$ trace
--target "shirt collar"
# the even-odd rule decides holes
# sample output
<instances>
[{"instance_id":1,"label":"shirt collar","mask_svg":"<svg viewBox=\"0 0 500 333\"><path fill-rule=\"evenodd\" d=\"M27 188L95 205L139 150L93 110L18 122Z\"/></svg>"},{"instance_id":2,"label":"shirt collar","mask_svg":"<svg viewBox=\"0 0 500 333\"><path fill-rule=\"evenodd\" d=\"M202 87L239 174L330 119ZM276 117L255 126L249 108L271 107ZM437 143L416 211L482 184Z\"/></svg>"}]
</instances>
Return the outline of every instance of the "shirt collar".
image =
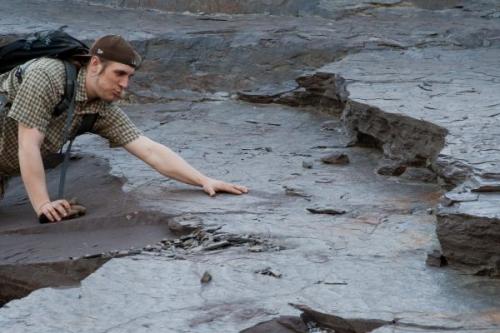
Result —
<instances>
[{"instance_id":1,"label":"shirt collar","mask_svg":"<svg viewBox=\"0 0 500 333\"><path fill-rule=\"evenodd\" d=\"M89 102L85 87L87 68L83 66L79 71L77 78L75 101L84 107L76 107L76 114L98 113L105 112L107 105L111 104L100 99L96 99L90 102Z\"/></svg>"},{"instance_id":2,"label":"shirt collar","mask_svg":"<svg viewBox=\"0 0 500 333\"><path fill-rule=\"evenodd\" d=\"M75 101L78 102L87 102L88 98L85 87L86 79L86 74L87 70L86 67L82 67L79 71L77 78L76 92Z\"/></svg>"}]
</instances>

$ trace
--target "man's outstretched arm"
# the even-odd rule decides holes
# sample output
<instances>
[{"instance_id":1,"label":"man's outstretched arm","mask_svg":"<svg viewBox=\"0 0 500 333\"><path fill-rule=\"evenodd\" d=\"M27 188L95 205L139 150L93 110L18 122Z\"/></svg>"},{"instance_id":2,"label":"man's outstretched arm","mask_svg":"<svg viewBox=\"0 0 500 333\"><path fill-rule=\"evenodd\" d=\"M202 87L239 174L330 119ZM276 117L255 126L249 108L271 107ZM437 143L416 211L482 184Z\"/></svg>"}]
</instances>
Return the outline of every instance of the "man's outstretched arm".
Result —
<instances>
[{"instance_id":1,"label":"man's outstretched arm","mask_svg":"<svg viewBox=\"0 0 500 333\"><path fill-rule=\"evenodd\" d=\"M69 203L65 200L59 200L51 201L48 193L43 162L40 150L44 135L38 129L27 127L20 123L18 126L19 152L18 150L21 176L31 203L37 215L44 214L51 222L59 221L64 217L66 217L71 207Z\"/></svg>"},{"instance_id":2,"label":"man's outstretched arm","mask_svg":"<svg viewBox=\"0 0 500 333\"><path fill-rule=\"evenodd\" d=\"M167 147L144 136L140 136L139 138L126 145L125 149L132 154L139 158L163 175L190 185L201 186L206 193L212 196L217 192L226 192L236 194L248 193L247 187L228 183L210 178L204 175L190 165L177 154Z\"/></svg>"}]
</instances>

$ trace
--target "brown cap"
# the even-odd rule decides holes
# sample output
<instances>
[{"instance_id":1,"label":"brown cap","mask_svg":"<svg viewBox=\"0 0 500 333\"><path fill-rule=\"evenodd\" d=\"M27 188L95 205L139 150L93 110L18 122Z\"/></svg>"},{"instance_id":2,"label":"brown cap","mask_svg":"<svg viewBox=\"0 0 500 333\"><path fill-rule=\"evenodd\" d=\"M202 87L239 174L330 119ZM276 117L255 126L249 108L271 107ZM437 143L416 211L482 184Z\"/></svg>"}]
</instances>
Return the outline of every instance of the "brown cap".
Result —
<instances>
[{"instance_id":1,"label":"brown cap","mask_svg":"<svg viewBox=\"0 0 500 333\"><path fill-rule=\"evenodd\" d=\"M127 41L118 35L108 35L100 38L96 40L90 49L89 55L92 56L96 55L103 58L107 60L113 61L128 65L132 67L136 68L140 65L142 60L141 57Z\"/></svg>"}]
</instances>

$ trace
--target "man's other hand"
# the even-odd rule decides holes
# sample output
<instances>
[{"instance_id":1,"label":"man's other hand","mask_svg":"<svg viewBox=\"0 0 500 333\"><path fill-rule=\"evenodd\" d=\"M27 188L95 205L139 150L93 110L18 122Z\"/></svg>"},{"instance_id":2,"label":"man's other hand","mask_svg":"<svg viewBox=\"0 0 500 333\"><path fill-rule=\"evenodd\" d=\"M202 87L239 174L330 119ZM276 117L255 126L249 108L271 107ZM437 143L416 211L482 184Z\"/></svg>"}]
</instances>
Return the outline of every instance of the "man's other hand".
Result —
<instances>
[{"instance_id":1,"label":"man's other hand","mask_svg":"<svg viewBox=\"0 0 500 333\"><path fill-rule=\"evenodd\" d=\"M60 221L64 218L70 213L71 209L71 205L67 200L61 199L62 200L48 201L41 205L38 210L38 216L45 215L50 222Z\"/></svg>"},{"instance_id":2,"label":"man's other hand","mask_svg":"<svg viewBox=\"0 0 500 333\"><path fill-rule=\"evenodd\" d=\"M203 185L203 189L208 195L213 196L218 192L223 192L235 194L239 195L247 193L248 191L247 187L239 185L228 183L218 180L212 179L208 179Z\"/></svg>"}]
</instances>

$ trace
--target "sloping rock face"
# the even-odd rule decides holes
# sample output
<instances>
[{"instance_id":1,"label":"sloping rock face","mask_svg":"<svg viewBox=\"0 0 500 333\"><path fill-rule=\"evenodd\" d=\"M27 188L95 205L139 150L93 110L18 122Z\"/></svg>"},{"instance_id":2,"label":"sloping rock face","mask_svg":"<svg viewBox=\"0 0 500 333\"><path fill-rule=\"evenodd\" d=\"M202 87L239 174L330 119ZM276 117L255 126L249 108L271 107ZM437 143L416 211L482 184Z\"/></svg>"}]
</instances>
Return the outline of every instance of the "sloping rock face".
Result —
<instances>
[{"instance_id":1,"label":"sloping rock face","mask_svg":"<svg viewBox=\"0 0 500 333\"><path fill-rule=\"evenodd\" d=\"M268 86L249 92L238 92L237 96L241 100L253 103L265 104L274 103L287 105L296 107L299 106L310 106L319 109L338 114L343 110L348 99L349 94L346 88L345 80L341 76L329 73L322 73L318 72L311 75L300 76L295 80L296 84L289 83L288 86Z\"/></svg>"},{"instance_id":2,"label":"sloping rock face","mask_svg":"<svg viewBox=\"0 0 500 333\"><path fill-rule=\"evenodd\" d=\"M393 117L411 117L435 124L424 128L443 128L441 138L427 134L423 135L429 140L416 146L426 151L420 156L428 156L424 165L429 165L440 177L448 188L456 187L450 196L459 195L455 200L450 200L438 209L437 216L438 225L437 232L444 254L451 265L463 266L468 265L473 270L480 272L496 272L496 262L498 238L498 211L490 204L497 196L498 186L497 175L499 164L495 154L497 143L495 126L492 120L497 114L496 91L499 87L498 76L491 68L496 68L498 61L494 51L482 47L469 50L443 50L432 48L424 50L410 50L402 52L389 51L359 54L327 66L331 72L340 73L356 81L347 87L353 100L367 103L384 111L382 118L387 121ZM349 129L375 137L379 141L386 140L387 135L383 133L372 134L377 123L377 118L369 119L365 117L363 123L365 127L360 129L357 124L346 123ZM411 147L412 135L405 135L403 141L408 138L408 146L392 155L391 159L408 156L412 151ZM389 72L398 71L397 75L388 74L385 79L378 74L371 74L374 64L380 64ZM467 193L476 193L474 202L468 202ZM460 80L452 78L456 72L460 73ZM447 130L446 144L442 141ZM396 135L390 142L398 142ZM363 117L362 111L354 117ZM474 59L483 59L479 63ZM418 136L418 131L411 131Z\"/></svg>"},{"instance_id":3,"label":"sloping rock face","mask_svg":"<svg viewBox=\"0 0 500 333\"><path fill-rule=\"evenodd\" d=\"M342 114L342 120L347 129L347 134L351 139L353 143L368 144L372 144L383 151L385 156L389 159L398 161L402 164L409 165L426 166L436 159L437 156L444 146L447 129L422 120L418 120L401 114L389 114L375 107L354 101L347 104Z\"/></svg>"},{"instance_id":4,"label":"sloping rock face","mask_svg":"<svg viewBox=\"0 0 500 333\"><path fill-rule=\"evenodd\" d=\"M169 181L120 151L110 151L104 143L92 137L82 138L77 149L85 157L72 168L75 182L88 185L76 192L90 210L87 219L49 226L37 226L18 179L0 207L1 225L0 240L3 255L0 270L2 302L32 294L9 302L0 309L0 327L7 332L255 332L259 330L365 332L499 332L500 280L488 277L497 275L497 170L495 121L498 111L499 5L493 1L287 1L227 1L125 1L19 2L2 0L0 8L0 41L10 40L31 30L67 26L70 33L89 42L104 33L119 33L130 39L145 57L123 108L148 136L173 148L198 168L215 177L248 185L252 191L246 196L208 198L198 190ZM445 259L436 254L437 261L474 273L425 266L427 253L441 244ZM172 219L198 223L187 234ZM58 172L48 174L54 186ZM73 288L41 288L60 285ZM344 161L328 165L325 160ZM442 206L435 208L444 193Z\"/></svg>"}]
</instances>

